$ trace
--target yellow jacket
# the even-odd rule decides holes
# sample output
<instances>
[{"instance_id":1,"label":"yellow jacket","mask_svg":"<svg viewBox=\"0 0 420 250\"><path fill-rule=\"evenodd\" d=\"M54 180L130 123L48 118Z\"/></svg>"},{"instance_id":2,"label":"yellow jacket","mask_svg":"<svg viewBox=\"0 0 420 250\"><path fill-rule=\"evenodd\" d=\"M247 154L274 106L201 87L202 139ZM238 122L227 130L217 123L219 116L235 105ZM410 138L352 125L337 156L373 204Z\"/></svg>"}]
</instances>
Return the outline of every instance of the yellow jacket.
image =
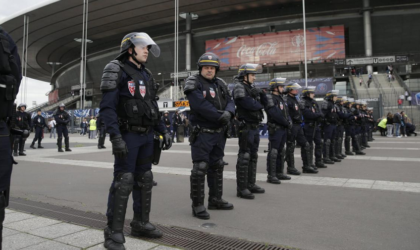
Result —
<instances>
[{"instance_id":1,"label":"yellow jacket","mask_svg":"<svg viewBox=\"0 0 420 250\"><path fill-rule=\"evenodd\" d=\"M379 123L378 126L385 129L386 128L387 118L382 119Z\"/></svg>"},{"instance_id":2,"label":"yellow jacket","mask_svg":"<svg viewBox=\"0 0 420 250\"><path fill-rule=\"evenodd\" d=\"M92 130L96 130L96 120L95 119L91 119L89 122L90 124L90 128L89 128L92 132Z\"/></svg>"}]
</instances>

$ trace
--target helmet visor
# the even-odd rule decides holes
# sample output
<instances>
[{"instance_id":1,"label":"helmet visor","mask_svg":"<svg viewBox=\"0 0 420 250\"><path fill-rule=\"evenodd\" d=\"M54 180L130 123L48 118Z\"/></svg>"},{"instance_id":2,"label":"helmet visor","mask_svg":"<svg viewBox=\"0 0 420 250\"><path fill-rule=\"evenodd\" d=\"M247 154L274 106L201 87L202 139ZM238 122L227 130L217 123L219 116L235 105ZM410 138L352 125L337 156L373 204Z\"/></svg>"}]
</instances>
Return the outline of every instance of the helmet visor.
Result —
<instances>
[{"instance_id":1,"label":"helmet visor","mask_svg":"<svg viewBox=\"0 0 420 250\"><path fill-rule=\"evenodd\" d=\"M240 67L239 72L245 71L244 72L247 74L258 74L262 73L263 70L261 65L257 64L252 64L248 63Z\"/></svg>"},{"instance_id":2,"label":"helmet visor","mask_svg":"<svg viewBox=\"0 0 420 250\"><path fill-rule=\"evenodd\" d=\"M159 47L147 33L139 32L141 33L135 33L131 36L125 39L129 39L136 47L141 48L148 47L150 52L156 57L159 57L160 55L160 49Z\"/></svg>"},{"instance_id":3,"label":"helmet visor","mask_svg":"<svg viewBox=\"0 0 420 250\"><path fill-rule=\"evenodd\" d=\"M332 90L331 93L332 95L337 96L338 96L339 92L339 90Z\"/></svg>"},{"instance_id":4,"label":"helmet visor","mask_svg":"<svg viewBox=\"0 0 420 250\"><path fill-rule=\"evenodd\" d=\"M291 90L296 89L301 89L302 87L297 83L292 83L294 84L287 85L286 88L287 89Z\"/></svg>"}]
</instances>

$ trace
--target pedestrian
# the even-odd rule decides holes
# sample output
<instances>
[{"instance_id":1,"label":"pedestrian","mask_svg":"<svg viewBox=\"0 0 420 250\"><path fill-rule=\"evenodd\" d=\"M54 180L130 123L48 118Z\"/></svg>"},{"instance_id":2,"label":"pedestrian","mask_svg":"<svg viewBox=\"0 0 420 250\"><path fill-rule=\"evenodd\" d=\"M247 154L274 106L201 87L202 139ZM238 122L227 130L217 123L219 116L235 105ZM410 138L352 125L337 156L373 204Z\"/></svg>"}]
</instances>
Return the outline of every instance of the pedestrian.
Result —
<instances>
[{"instance_id":1,"label":"pedestrian","mask_svg":"<svg viewBox=\"0 0 420 250\"><path fill-rule=\"evenodd\" d=\"M167 130L168 131L172 130L170 129L171 125L171 122L169 118L169 113L170 112L166 111L165 110L164 115L162 118L163 122L164 123Z\"/></svg>"},{"instance_id":2,"label":"pedestrian","mask_svg":"<svg viewBox=\"0 0 420 250\"><path fill-rule=\"evenodd\" d=\"M175 142L175 136L176 134L177 138L176 142L181 142L178 139L180 135L177 133L179 132L178 129L179 126L182 126L182 120L181 118L178 110L176 110L174 115L172 117L172 124L173 130L172 137L172 141Z\"/></svg>"},{"instance_id":3,"label":"pedestrian","mask_svg":"<svg viewBox=\"0 0 420 250\"><path fill-rule=\"evenodd\" d=\"M363 81L361 77L359 80L359 86L362 86L362 83Z\"/></svg>"},{"instance_id":4,"label":"pedestrian","mask_svg":"<svg viewBox=\"0 0 420 250\"><path fill-rule=\"evenodd\" d=\"M48 126L49 124L50 132L50 137L51 139L53 135L54 139L56 138L56 122L54 118L52 118L49 123Z\"/></svg>"},{"instance_id":5,"label":"pedestrian","mask_svg":"<svg viewBox=\"0 0 420 250\"><path fill-rule=\"evenodd\" d=\"M65 110L65 104L63 103L62 102L54 113L54 118L56 122L57 134L58 135L57 140L58 152L64 152L62 148L62 142L63 136L64 134L65 147L65 151L70 152L68 151L72 151L69 146L69 139L67 125L70 121L70 117L68 113Z\"/></svg>"},{"instance_id":6,"label":"pedestrian","mask_svg":"<svg viewBox=\"0 0 420 250\"><path fill-rule=\"evenodd\" d=\"M386 130L387 118L385 117L381 117L383 118L379 119L379 121L378 125L377 125L381 134L381 136L386 136Z\"/></svg>"},{"instance_id":7,"label":"pedestrian","mask_svg":"<svg viewBox=\"0 0 420 250\"><path fill-rule=\"evenodd\" d=\"M80 135L86 136L85 135L87 131L88 124L86 118L83 118L82 123L81 121L80 125L81 130Z\"/></svg>"},{"instance_id":8,"label":"pedestrian","mask_svg":"<svg viewBox=\"0 0 420 250\"><path fill-rule=\"evenodd\" d=\"M256 184L256 179L258 155L258 151L260 139L259 134L259 124L263 119L263 102L266 101L266 96L262 91L254 86L256 75L262 73L262 66L255 64L245 64L239 67L238 75L235 79L235 83L233 91L233 96L237 109L238 120L241 122L239 129L239 147L238 158L236 167L237 189L237 196L246 199L254 199L254 193L264 193L266 190L260 187Z\"/></svg>"},{"instance_id":9,"label":"pedestrian","mask_svg":"<svg viewBox=\"0 0 420 250\"><path fill-rule=\"evenodd\" d=\"M408 95L407 100L410 106L412 105L412 98L413 97L409 96Z\"/></svg>"},{"instance_id":10,"label":"pedestrian","mask_svg":"<svg viewBox=\"0 0 420 250\"><path fill-rule=\"evenodd\" d=\"M184 135L185 137L189 137L190 132L189 130L190 122L186 114L185 113L183 121L184 131Z\"/></svg>"},{"instance_id":11,"label":"pedestrian","mask_svg":"<svg viewBox=\"0 0 420 250\"><path fill-rule=\"evenodd\" d=\"M35 135L30 147L30 148L35 149L36 149L34 145L37 140L38 142L38 148L40 149L45 148L41 146L41 142L43 138L43 131L46 126L47 128L47 125L45 121L45 118L41 115L41 111L39 108L37 111L37 115L33 118L32 122L33 126L35 129Z\"/></svg>"},{"instance_id":12,"label":"pedestrian","mask_svg":"<svg viewBox=\"0 0 420 250\"><path fill-rule=\"evenodd\" d=\"M394 131L396 138L401 138L400 131L402 119L401 114L397 112L397 113L394 114L393 119Z\"/></svg>"},{"instance_id":13,"label":"pedestrian","mask_svg":"<svg viewBox=\"0 0 420 250\"><path fill-rule=\"evenodd\" d=\"M267 182L274 184L281 184L281 180L289 180L292 178L284 174L285 145L287 138L287 132L292 126L288 112L287 105L283 97L283 92L286 85L286 78L275 78L270 81L270 86L271 94L267 94L267 102L264 108L267 114L267 119L269 138L269 150L267 156Z\"/></svg>"},{"instance_id":14,"label":"pedestrian","mask_svg":"<svg viewBox=\"0 0 420 250\"><path fill-rule=\"evenodd\" d=\"M387 120L386 124L387 132L387 137L393 137L393 116L391 112L388 112L387 117L386 116Z\"/></svg>"},{"instance_id":15,"label":"pedestrian","mask_svg":"<svg viewBox=\"0 0 420 250\"><path fill-rule=\"evenodd\" d=\"M409 101L408 100L408 98L409 94L408 91L405 91L405 100Z\"/></svg>"},{"instance_id":16,"label":"pedestrian","mask_svg":"<svg viewBox=\"0 0 420 250\"><path fill-rule=\"evenodd\" d=\"M28 135L28 130L23 135L23 131L16 127L9 130L8 123L5 121L13 119L16 108L14 101L19 89L22 77L20 69L21 69L21 64L17 46L8 33L0 27L0 44L2 44L2 49L0 49L0 77L1 81L0 102L0 155L1 159L0 170L0 250L2 247L2 239L3 223L6 214L5 210L9 203L10 193L10 188L12 169L14 160L12 154L12 150L11 143L13 139L10 135L14 136L19 135L24 137Z\"/></svg>"},{"instance_id":17,"label":"pedestrian","mask_svg":"<svg viewBox=\"0 0 420 250\"><path fill-rule=\"evenodd\" d=\"M96 139L96 117L92 116L90 121L89 122L89 126L90 132L89 139Z\"/></svg>"},{"instance_id":18,"label":"pedestrian","mask_svg":"<svg viewBox=\"0 0 420 250\"><path fill-rule=\"evenodd\" d=\"M160 118L156 94L158 87L151 72L145 66L150 52L157 58L160 54L160 48L147 33L128 33L122 40L119 54L116 59L107 64L104 69L100 88L102 92L102 100L100 104L100 115L104 122L112 144L112 152L114 156L114 176L109 192L106 216L108 221L107 226L104 230L104 248L112 250L125 249L124 224L128 200L132 192L134 217L130 224L131 228L130 236L139 237L161 238L162 234L149 220L150 214L153 182L152 163L156 159L160 159L160 149L169 149L171 145L171 138ZM163 139L162 146L157 139L158 147L154 146L155 130Z\"/></svg>"},{"instance_id":19,"label":"pedestrian","mask_svg":"<svg viewBox=\"0 0 420 250\"><path fill-rule=\"evenodd\" d=\"M403 137L407 137L406 126L406 125L408 122L408 118L404 111L402 111L400 112L401 118L401 136Z\"/></svg>"},{"instance_id":20,"label":"pedestrian","mask_svg":"<svg viewBox=\"0 0 420 250\"><path fill-rule=\"evenodd\" d=\"M31 130L32 124L31 120L31 115L26 112L26 104L23 103L18 106L17 111L15 117L16 117L15 124L20 130ZM16 156L27 156L24 152L24 148L25 144L27 138L23 136L19 135L15 135L13 136L14 140L13 147L14 151L13 155Z\"/></svg>"},{"instance_id":21,"label":"pedestrian","mask_svg":"<svg viewBox=\"0 0 420 250\"><path fill-rule=\"evenodd\" d=\"M397 104L398 102L398 108L402 108L403 100L404 99L399 98L401 99L398 99Z\"/></svg>"},{"instance_id":22,"label":"pedestrian","mask_svg":"<svg viewBox=\"0 0 420 250\"><path fill-rule=\"evenodd\" d=\"M225 82L220 78L216 77L220 66L220 61L217 55L209 52L202 55L197 62L199 73L189 77L186 81L184 92L189 101L191 110L190 122L193 124L193 130L190 138L191 148L191 155L193 163L190 179L190 196L192 200L192 212L194 216L200 219L209 219L210 215L204 206L205 187L205 177L207 174L207 181L209 189L208 206L208 210L230 210L234 208L232 204L222 198L223 190L224 151L228 132L226 127L235 113L235 106Z\"/></svg>"}]
</instances>

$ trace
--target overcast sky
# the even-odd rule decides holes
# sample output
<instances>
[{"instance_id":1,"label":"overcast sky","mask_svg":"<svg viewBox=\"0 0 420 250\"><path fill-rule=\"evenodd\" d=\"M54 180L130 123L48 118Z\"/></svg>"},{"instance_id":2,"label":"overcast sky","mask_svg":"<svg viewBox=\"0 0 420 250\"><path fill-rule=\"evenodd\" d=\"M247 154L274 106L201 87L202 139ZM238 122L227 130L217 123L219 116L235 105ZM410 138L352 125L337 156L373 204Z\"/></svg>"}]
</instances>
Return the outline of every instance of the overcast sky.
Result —
<instances>
[{"instance_id":1,"label":"overcast sky","mask_svg":"<svg viewBox=\"0 0 420 250\"><path fill-rule=\"evenodd\" d=\"M34 79L28 78L27 81L27 94L26 103L28 106L28 108L33 106L32 104L34 100L38 104L44 103L44 102L48 101L48 97L45 94L52 88L48 82L39 81ZM16 12L20 12L28 8L41 4L48 0L0 0L0 25L3 21L2 20L9 17L14 15ZM18 104L25 101L21 97L22 89L17 96L16 101ZM21 53L21 48L19 48L19 53ZM22 80L22 86L24 81ZM21 7L24 6L24 9Z\"/></svg>"}]
</instances>

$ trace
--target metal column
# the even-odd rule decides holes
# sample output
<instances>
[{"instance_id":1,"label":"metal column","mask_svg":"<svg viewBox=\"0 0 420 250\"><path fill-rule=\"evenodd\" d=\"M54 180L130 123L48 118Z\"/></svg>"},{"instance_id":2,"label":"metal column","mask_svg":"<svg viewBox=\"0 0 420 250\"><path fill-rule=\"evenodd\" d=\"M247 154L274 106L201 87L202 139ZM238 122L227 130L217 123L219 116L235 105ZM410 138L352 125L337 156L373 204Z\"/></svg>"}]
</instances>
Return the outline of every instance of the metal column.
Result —
<instances>
[{"instance_id":1,"label":"metal column","mask_svg":"<svg viewBox=\"0 0 420 250\"><path fill-rule=\"evenodd\" d=\"M186 70L187 72L191 70L191 22L192 18L191 17L191 13L186 13Z\"/></svg>"},{"instance_id":2,"label":"metal column","mask_svg":"<svg viewBox=\"0 0 420 250\"><path fill-rule=\"evenodd\" d=\"M364 0L363 3L363 12L364 32L365 54L368 57L372 56L372 38L371 25L370 4L369 0ZM367 65L367 70L368 74L372 74L373 70L372 65Z\"/></svg>"}]
</instances>

